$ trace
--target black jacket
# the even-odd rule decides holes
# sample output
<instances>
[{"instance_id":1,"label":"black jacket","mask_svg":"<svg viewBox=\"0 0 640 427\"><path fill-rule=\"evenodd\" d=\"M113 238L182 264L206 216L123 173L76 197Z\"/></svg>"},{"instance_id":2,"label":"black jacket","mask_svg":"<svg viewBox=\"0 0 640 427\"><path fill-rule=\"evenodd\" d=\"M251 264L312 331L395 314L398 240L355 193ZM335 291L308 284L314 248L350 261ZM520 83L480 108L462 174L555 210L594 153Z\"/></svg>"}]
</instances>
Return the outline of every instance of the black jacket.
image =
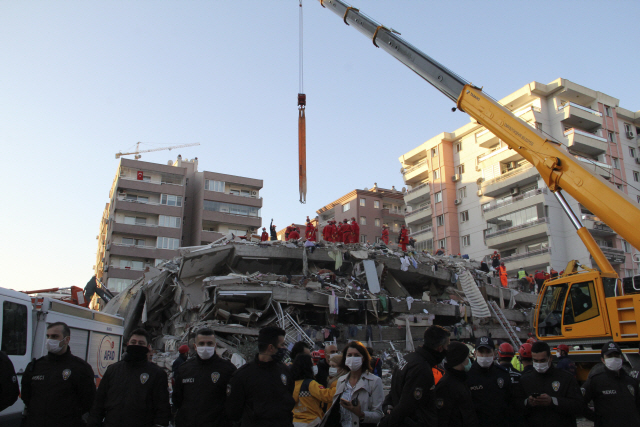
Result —
<instances>
[{"instance_id":1,"label":"black jacket","mask_svg":"<svg viewBox=\"0 0 640 427\"><path fill-rule=\"evenodd\" d=\"M20 391L18 382L14 367L10 359L4 352L0 351L0 412L11 406L17 401Z\"/></svg>"},{"instance_id":2,"label":"black jacket","mask_svg":"<svg viewBox=\"0 0 640 427\"><path fill-rule=\"evenodd\" d=\"M317 362L318 372L316 376L316 381L320 384L326 388L328 386L327 382L328 382L329 371L330 365L326 361L326 359L322 359Z\"/></svg>"},{"instance_id":3,"label":"black jacket","mask_svg":"<svg viewBox=\"0 0 640 427\"><path fill-rule=\"evenodd\" d=\"M187 361L187 355L185 354L180 354L174 361L172 364L172 373L175 375L181 365Z\"/></svg>"},{"instance_id":4,"label":"black jacket","mask_svg":"<svg viewBox=\"0 0 640 427\"><path fill-rule=\"evenodd\" d=\"M96 392L93 370L89 364L78 357L72 355L69 348L63 355L49 354L29 363L22 378L22 386L21 397L27 409L26 427L52 426L69 427L82 425L82 415L90 410Z\"/></svg>"},{"instance_id":5,"label":"black jacket","mask_svg":"<svg viewBox=\"0 0 640 427\"><path fill-rule=\"evenodd\" d=\"M471 393L466 383L467 373L463 371L447 368L445 374L436 386L435 390L436 402L436 406L438 410L438 427L477 427L479 424L474 408Z\"/></svg>"},{"instance_id":6,"label":"black jacket","mask_svg":"<svg viewBox=\"0 0 640 427\"><path fill-rule=\"evenodd\" d=\"M534 370L523 374L520 381L525 397L531 396L533 393L546 394L556 399L557 403L546 407L535 407L525 406L525 417L531 426L559 427L575 427L575 417L584 413L584 406L583 399L576 380L571 374L551 366L548 371L542 374Z\"/></svg>"},{"instance_id":7,"label":"black jacket","mask_svg":"<svg viewBox=\"0 0 640 427\"><path fill-rule=\"evenodd\" d=\"M587 418L595 422L595 427L603 427L640 426L640 394L637 381L630 377L621 370L617 372L607 369L596 374L585 382L582 388L585 405L593 399L595 411L589 409L586 414Z\"/></svg>"},{"instance_id":8,"label":"black jacket","mask_svg":"<svg viewBox=\"0 0 640 427\"><path fill-rule=\"evenodd\" d=\"M379 425L380 427L410 425L415 423L428 426L437 426L437 411L435 403L435 383L432 368L440 362L438 353L420 346L417 350L405 356L406 364L398 366L394 371L392 378L391 390L383 403L383 410L385 414ZM387 406L392 406L391 414L386 414Z\"/></svg>"},{"instance_id":9,"label":"black jacket","mask_svg":"<svg viewBox=\"0 0 640 427\"><path fill-rule=\"evenodd\" d=\"M292 425L293 419L292 411L295 405L293 394L295 384L289 370L284 364L277 362L260 362L257 354L254 361L247 363L235 372L231 379L227 391L226 410L229 418L235 422L241 421L241 427L288 427Z\"/></svg>"},{"instance_id":10,"label":"black jacket","mask_svg":"<svg viewBox=\"0 0 640 427\"><path fill-rule=\"evenodd\" d=\"M169 426L170 411L167 375L163 369L145 359L140 361L133 361L126 353L124 360L114 363L108 367L99 385L94 404L91 410L88 425L92 427L136 427Z\"/></svg>"},{"instance_id":11,"label":"black jacket","mask_svg":"<svg viewBox=\"0 0 640 427\"><path fill-rule=\"evenodd\" d=\"M488 368L482 368L478 364L475 360L467 376L467 384L471 392L473 403L480 427L510 427L511 401L511 393L512 389L511 380L508 370L501 366L494 363Z\"/></svg>"},{"instance_id":12,"label":"black jacket","mask_svg":"<svg viewBox=\"0 0 640 427\"><path fill-rule=\"evenodd\" d=\"M203 360L198 357L190 359L180 366L175 376L175 385L173 389L172 401L177 409L176 427L224 427L232 425L225 414L226 389L231 377L236 370L235 366L229 361L214 355L211 359Z\"/></svg>"}]
</instances>

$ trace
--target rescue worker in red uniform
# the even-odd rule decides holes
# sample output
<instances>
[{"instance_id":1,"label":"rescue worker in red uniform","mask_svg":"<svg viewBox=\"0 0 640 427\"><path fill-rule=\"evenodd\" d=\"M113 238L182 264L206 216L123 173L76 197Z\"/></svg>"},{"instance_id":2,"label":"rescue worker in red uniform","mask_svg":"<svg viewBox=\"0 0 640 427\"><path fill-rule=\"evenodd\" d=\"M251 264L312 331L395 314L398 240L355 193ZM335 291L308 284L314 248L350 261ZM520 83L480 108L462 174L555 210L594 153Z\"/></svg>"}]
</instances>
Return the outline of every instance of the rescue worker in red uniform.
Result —
<instances>
[{"instance_id":1,"label":"rescue worker in red uniform","mask_svg":"<svg viewBox=\"0 0 640 427\"><path fill-rule=\"evenodd\" d=\"M508 280L506 266L505 268L504 262L501 262L501 263L498 270L501 284L504 288L508 288Z\"/></svg>"},{"instance_id":2,"label":"rescue worker in red uniform","mask_svg":"<svg viewBox=\"0 0 640 427\"><path fill-rule=\"evenodd\" d=\"M389 243L389 232L388 227L387 225L383 225L382 236L382 240L387 246Z\"/></svg>"},{"instance_id":3,"label":"rescue worker in red uniform","mask_svg":"<svg viewBox=\"0 0 640 427\"><path fill-rule=\"evenodd\" d=\"M307 222L306 227L305 236L308 241L316 242L316 229L311 222Z\"/></svg>"},{"instance_id":4,"label":"rescue worker in red uniform","mask_svg":"<svg viewBox=\"0 0 640 427\"><path fill-rule=\"evenodd\" d=\"M296 240L300 239L300 237L299 230L295 227L294 226L291 232L290 232L288 240L290 241L292 240Z\"/></svg>"},{"instance_id":5,"label":"rescue worker in red uniform","mask_svg":"<svg viewBox=\"0 0 640 427\"><path fill-rule=\"evenodd\" d=\"M340 234L341 223L337 223L335 220L333 223L333 241L336 242L342 242L342 237Z\"/></svg>"},{"instance_id":6,"label":"rescue worker in red uniform","mask_svg":"<svg viewBox=\"0 0 640 427\"><path fill-rule=\"evenodd\" d=\"M289 239L290 234L293 230L294 228L293 223L291 226L287 226L285 230L285 241L289 241L290 237Z\"/></svg>"},{"instance_id":7,"label":"rescue worker in red uniform","mask_svg":"<svg viewBox=\"0 0 640 427\"><path fill-rule=\"evenodd\" d=\"M404 253L407 249L406 246L409 242L408 233L409 230L405 228L405 225L402 225L401 227L399 239L399 243L401 244L401 248Z\"/></svg>"},{"instance_id":8,"label":"rescue worker in red uniform","mask_svg":"<svg viewBox=\"0 0 640 427\"><path fill-rule=\"evenodd\" d=\"M351 232L352 230L350 225L349 224L347 219L344 219L343 222L341 230L342 230L342 243L347 244L351 243Z\"/></svg>"},{"instance_id":9,"label":"rescue worker in red uniform","mask_svg":"<svg viewBox=\"0 0 640 427\"><path fill-rule=\"evenodd\" d=\"M355 218L353 217L352 216L351 229L351 243L358 243L360 240L360 231L359 226Z\"/></svg>"},{"instance_id":10,"label":"rescue worker in red uniform","mask_svg":"<svg viewBox=\"0 0 640 427\"><path fill-rule=\"evenodd\" d=\"M323 240L327 241L328 242L332 242L333 240L333 230L332 223L330 220L327 225L323 228L322 233Z\"/></svg>"},{"instance_id":11,"label":"rescue worker in red uniform","mask_svg":"<svg viewBox=\"0 0 640 427\"><path fill-rule=\"evenodd\" d=\"M269 239L269 232L268 234L265 227L263 227L263 231L261 235L261 242L268 241Z\"/></svg>"}]
</instances>

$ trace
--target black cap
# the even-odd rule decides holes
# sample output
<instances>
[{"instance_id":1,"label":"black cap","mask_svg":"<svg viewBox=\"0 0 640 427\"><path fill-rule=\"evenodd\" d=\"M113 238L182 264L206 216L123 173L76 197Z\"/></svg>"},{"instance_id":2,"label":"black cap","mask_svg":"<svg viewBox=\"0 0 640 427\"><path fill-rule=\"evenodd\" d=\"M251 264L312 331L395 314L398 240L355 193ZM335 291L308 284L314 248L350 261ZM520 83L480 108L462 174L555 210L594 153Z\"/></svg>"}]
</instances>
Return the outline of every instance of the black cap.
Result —
<instances>
[{"instance_id":1,"label":"black cap","mask_svg":"<svg viewBox=\"0 0 640 427\"><path fill-rule=\"evenodd\" d=\"M492 337L488 337L484 336L486 337L481 337L477 339L476 344L476 350L480 348L487 348L493 351L495 348L494 344L491 338Z\"/></svg>"},{"instance_id":2,"label":"black cap","mask_svg":"<svg viewBox=\"0 0 640 427\"><path fill-rule=\"evenodd\" d=\"M446 354L446 364L451 367L457 366L465 360L469 354L469 348L463 343L456 341L452 341L449 345Z\"/></svg>"},{"instance_id":3,"label":"black cap","mask_svg":"<svg viewBox=\"0 0 640 427\"><path fill-rule=\"evenodd\" d=\"M622 351L618 344L614 342L607 342L603 347L601 351L601 356L605 356L615 352L622 354Z\"/></svg>"}]
</instances>

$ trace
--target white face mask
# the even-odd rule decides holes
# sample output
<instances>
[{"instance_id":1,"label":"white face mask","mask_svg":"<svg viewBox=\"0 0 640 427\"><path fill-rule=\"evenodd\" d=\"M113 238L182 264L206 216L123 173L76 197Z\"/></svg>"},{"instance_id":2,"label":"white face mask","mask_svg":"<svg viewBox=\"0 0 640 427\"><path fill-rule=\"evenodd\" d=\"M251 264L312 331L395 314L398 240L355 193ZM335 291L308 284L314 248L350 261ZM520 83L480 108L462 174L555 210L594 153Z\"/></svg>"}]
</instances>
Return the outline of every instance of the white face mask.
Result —
<instances>
[{"instance_id":1,"label":"white face mask","mask_svg":"<svg viewBox=\"0 0 640 427\"><path fill-rule=\"evenodd\" d=\"M604 361L605 366L610 370L615 371L619 371L622 366L623 362L624 361L620 358L616 357L613 357L609 358L605 358Z\"/></svg>"},{"instance_id":2,"label":"white face mask","mask_svg":"<svg viewBox=\"0 0 640 427\"><path fill-rule=\"evenodd\" d=\"M51 339L47 339L46 343L47 351L56 354L60 354L63 350L62 345L61 347L62 341L55 340Z\"/></svg>"},{"instance_id":3,"label":"white face mask","mask_svg":"<svg viewBox=\"0 0 640 427\"><path fill-rule=\"evenodd\" d=\"M559 358L561 357L561 351L556 351L556 357Z\"/></svg>"},{"instance_id":4,"label":"white face mask","mask_svg":"<svg viewBox=\"0 0 640 427\"><path fill-rule=\"evenodd\" d=\"M331 376L335 376L338 372L338 368L336 367L330 367L329 370L329 375Z\"/></svg>"},{"instance_id":5,"label":"white face mask","mask_svg":"<svg viewBox=\"0 0 640 427\"><path fill-rule=\"evenodd\" d=\"M535 370L539 373L544 373L549 369L549 365L548 362L543 363L539 363L533 362L533 366Z\"/></svg>"},{"instance_id":6,"label":"white face mask","mask_svg":"<svg viewBox=\"0 0 640 427\"><path fill-rule=\"evenodd\" d=\"M356 371L360 369L362 365L362 357L358 356L348 356L346 359L345 365L352 371Z\"/></svg>"},{"instance_id":7,"label":"white face mask","mask_svg":"<svg viewBox=\"0 0 640 427\"><path fill-rule=\"evenodd\" d=\"M312 370L313 370L313 374L316 375L318 374L318 367L317 365L313 365Z\"/></svg>"},{"instance_id":8,"label":"white face mask","mask_svg":"<svg viewBox=\"0 0 640 427\"><path fill-rule=\"evenodd\" d=\"M196 347L196 350L198 355L201 359L206 360L210 359L215 353L216 346L211 347L203 346L201 347Z\"/></svg>"},{"instance_id":9,"label":"white face mask","mask_svg":"<svg viewBox=\"0 0 640 427\"><path fill-rule=\"evenodd\" d=\"M491 366L493 362L493 357L489 356L485 357L479 356L476 359L479 366L483 368L487 368Z\"/></svg>"}]
</instances>

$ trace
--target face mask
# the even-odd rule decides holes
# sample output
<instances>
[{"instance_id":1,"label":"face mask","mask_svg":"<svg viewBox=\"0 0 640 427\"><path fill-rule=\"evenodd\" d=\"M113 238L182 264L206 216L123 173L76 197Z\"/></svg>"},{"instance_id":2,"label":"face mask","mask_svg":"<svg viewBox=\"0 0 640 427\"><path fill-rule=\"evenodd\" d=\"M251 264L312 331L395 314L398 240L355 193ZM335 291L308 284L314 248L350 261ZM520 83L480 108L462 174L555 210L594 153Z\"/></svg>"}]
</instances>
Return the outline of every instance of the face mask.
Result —
<instances>
[{"instance_id":1,"label":"face mask","mask_svg":"<svg viewBox=\"0 0 640 427\"><path fill-rule=\"evenodd\" d=\"M346 360L345 364L351 371L355 371L359 370L362 366L362 357L358 356L350 356L352 357L347 357Z\"/></svg>"},{"instance_id":2,"label":"face mask","mask_svg":"<svg viewBox=\"0 0 640 427\"><path fill-rule=\"evenodd\" d=\"M493 357L489 356L488 357L484 357L478 356L476 359L477 362L479 366L483 368L487 368L491 366L493 363Z\"/></svg>"},{"instance_id":3,"label":"face mask","mask_svg":"<svg viewBox=\"0 0 640 427\"><path fill-rule=\"evenodd\" d=\"M561 357L561 353L560 351L556 351L556 357L559 358Z\"/></svg>"},{"instance_id":4,"label":"face mask","mask_svg":"<svg viewBox=\"0 0 640 427\"><path fill-rule=\"evenodd\" d=\"M282 362L285 358L287 354L287 349L285 348L278 348L276 353L270 357L276 362Z\"/></svg>"},{"instance_id":5,"label":"face mask","mask_svg":"<svg viewBox=\"0 0 640 427\"><path fill-rule=\"evenodd\" d=\"M61 347L62 341L55 340L51 339L47 339L46 343L47 351L55 354L59 354L62 352L63 348Z\"/></svg>"},{"instance_id":6,"label":"face mask","mask_svg":"<svg viewBox=\"0 0 640 427\"><path fill-rule=\"evenodd\" d=\"M534 369L539 373L544 373L549 369L549 365L547 362L543 363L539 363L533 362Z\"/></svg>"},{"instance_id":7,"label":"face mask","mask_svg":"<svg viewBox=\"0 0 640 427\"><path fill-rule=\"evenodd\" d=\"M467 372L471 369L472 365L472 363L470 359L469 359L467 363L464 367L465 372Z\"/></svg>"},{"instance_id":8,"label":"face mask","mask_svg":"<svg viewBox=\"0 0 640 427\"><path fill-rule=\"evenodd\" d=\"M216 347L214 346L212 347L204 346L202 347L197 347L196 350L199 357L203 360L207 360L211 358L215 353Z\"/></svg>"},{"instance_id":9,"label":"face mask","mask_svg":"<svg viewBox=\"0 0 640 427\"><path fill-rule=\"evenodd\" d=\"M624 361L620 358L616 357L611 357L613 358L608 358L604 359L604 363L606 367L610 370L615 371L619 371L622 366L623 362Z\"/></svg>"},{"instance_id":10,"label":"face mask","mask_svg":"<svg viewBox=\"0 0 640 427\"><path fill-rule=\"evenodd\" d=\"M329 376L335 376L338 372L338 368L336 367L330 367L329 370Z\"/></svg>"},{"instance_id":11,"label":"face mask","mask_svg":"<svg viewBox=\"0 0 640 427\"><path fill-rule=\"evenodd\" d=\"M149 351L148 347L137 345L128 345L126 349L126 360L135 361L139 361L146 360Z\"/></svg>"},{"instance_id":12,"label":"face mask","mask_svg":"<svg viewBox=\"0 0 640 427\"><path fill-rule=\"evenodd\" d=\"M314 376L318 374L318 366L316 365L315 364L312 368Z\"/></svg>"}]
</instances>

